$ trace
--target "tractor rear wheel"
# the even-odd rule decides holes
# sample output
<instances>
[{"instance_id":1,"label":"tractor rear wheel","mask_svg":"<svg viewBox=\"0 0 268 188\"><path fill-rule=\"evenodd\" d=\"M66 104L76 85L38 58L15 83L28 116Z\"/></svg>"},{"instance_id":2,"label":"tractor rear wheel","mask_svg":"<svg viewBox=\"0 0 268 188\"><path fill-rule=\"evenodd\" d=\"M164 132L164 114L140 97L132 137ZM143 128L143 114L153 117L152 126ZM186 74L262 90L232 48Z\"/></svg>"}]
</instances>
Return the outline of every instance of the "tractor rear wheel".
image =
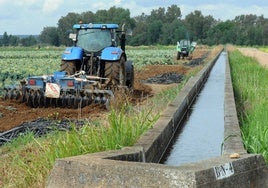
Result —
<instances>
[{"instance_id":1,"label":"tractor rear wheel","mask_svg":"<svg viewBox=\"0 0 268 188\"><path fill-rule=\"evenodd\" d=\"M126 61L125 65L126 75L126 85L129 89L133 89L134 87L134 69L133 65L131 61Z\"/></svg>"},{"instance_id":2,"label":"tractor rear wheel","mask_svg":"<svg viewBox=\"0 0 268 188\"><path fill-rule=\"evenodd\" d=\"M68 75L72 75L76 73L76 63L73 61L62 61L61 66L61 71L65 71Z\"/></svg>"},{"instance_id":3,"label":"tractor rear wheel","mask_svg":"<svg viewBox=\"0 0 268 188\"><path fill-rule=\"evenodd\" d=\"M125 86L126 84L126 79L125 62L125 58L123 57L121 57L119 61L115 62L106 62L105 65L105 73L104 77L109 79L108 85L110 85L114 87L117 86Z\"/></svg>"}]
</instances>

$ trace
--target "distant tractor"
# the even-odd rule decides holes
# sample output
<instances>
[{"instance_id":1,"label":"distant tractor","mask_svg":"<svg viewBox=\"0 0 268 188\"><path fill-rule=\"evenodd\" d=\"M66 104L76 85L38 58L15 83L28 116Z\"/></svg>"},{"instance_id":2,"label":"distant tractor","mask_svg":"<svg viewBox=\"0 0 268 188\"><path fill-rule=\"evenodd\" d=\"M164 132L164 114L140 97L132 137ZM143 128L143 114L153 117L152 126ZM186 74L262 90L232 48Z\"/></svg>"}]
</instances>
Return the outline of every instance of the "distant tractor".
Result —
<instances>
[{"instance_id":1,"label":"distant tractor","mask_svg":"<svg viewBox=\"0 0 268 188\"><path fill-rule=\"evenodd\" d=\"M191 55L192 53L195 49L197 43L196 42L192 42L191 44L190 40L189 40L184 39L179 42L177 42L177 60L184 59L185 57L189 57L190 53Z\"/></svg>"},{"instance_id":2,"label":"distant tractor","mask_svg":"<svg viewBox=\"0 0 268 188\"><path fill-rule=\"evenodd\" d=\"M116 24L84 24L80 23L73 26L77 33L71 33L69 37L74 41L74 46L66 48L62 55L61 64L61 70L55 72L51 75L33 76L29 77L19 85L5 86L4 99L16 99L21 101L32 107L46 107L50 106L69 107L82 107L94 103L101 103L109 106L109 99L114 96L115 90L122 88L132 89L134 80L134 71L132 61L128 60L125 51L126 32L124 29L118 30L119 26Z\"/></svg>"}]
</instances>

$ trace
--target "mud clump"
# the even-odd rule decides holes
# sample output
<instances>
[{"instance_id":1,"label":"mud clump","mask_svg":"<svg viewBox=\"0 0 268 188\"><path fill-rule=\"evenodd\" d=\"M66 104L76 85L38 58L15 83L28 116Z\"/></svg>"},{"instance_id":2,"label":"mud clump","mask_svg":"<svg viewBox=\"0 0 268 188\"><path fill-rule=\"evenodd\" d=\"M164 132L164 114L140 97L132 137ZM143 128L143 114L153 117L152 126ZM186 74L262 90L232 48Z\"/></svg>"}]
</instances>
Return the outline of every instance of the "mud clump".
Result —
<instances>
[{"instance_id":1,"label":"mud clump","mask_svg":"<svg viewBox=\"0 0 268 188\"><path fill-rule=\"evenodd\" d=\"M192 59L192 60L187 63L187 62L183 64L186 66L194 67L195 66L202 65L200 64L204 63L204 60L208 57L209 53L206 53L204 54L199 58Z\"/></svg>"},{"instance_id":2,"label":"mud clump","mask_svg":"<svg viewBox=\"0 0 268 188\"><path fill-rule=\"evenodd\" d=\"M147 79L142 81L142 83L155 84L166 84L179 83L184 80L184 75L182 74L174 73L170 72L172 73L167 73L163 74L153 77Z\"/></svg>"}]
</instances>

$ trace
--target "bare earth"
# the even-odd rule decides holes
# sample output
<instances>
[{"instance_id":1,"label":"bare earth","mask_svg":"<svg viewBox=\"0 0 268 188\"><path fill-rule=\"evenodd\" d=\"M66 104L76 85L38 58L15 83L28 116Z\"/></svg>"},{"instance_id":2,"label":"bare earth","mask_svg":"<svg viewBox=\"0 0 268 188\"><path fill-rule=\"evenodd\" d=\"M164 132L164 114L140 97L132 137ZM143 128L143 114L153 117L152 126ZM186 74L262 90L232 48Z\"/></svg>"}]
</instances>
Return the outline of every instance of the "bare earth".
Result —
<instances>
[{"instance_id":1,"label":"bare earth","mask_svg":"<svg viewBox=\"0 0 268 188\"><path fill-rule=\"evenodd\" d=\"M256 58L259 63L267 68L268 68L268 53L264 52L261 51L255 48L238 48L238 49L243 55L248 56L255 58Z\"/></svg>"}]
</instances>

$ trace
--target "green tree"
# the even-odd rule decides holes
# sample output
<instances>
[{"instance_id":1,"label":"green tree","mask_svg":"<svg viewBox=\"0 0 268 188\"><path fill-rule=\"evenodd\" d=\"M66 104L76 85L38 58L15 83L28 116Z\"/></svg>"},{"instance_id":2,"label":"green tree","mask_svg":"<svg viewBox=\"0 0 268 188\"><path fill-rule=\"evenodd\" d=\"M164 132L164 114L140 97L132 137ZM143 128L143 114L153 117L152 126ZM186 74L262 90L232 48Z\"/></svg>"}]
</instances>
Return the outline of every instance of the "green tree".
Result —
<instances>
[{"instance_id":1,"label":"green tree","mask_svg":"<svg viewBox=\"0 0 268 188\"><path fill-rule=\"evenodd\" d=\"M43 28L43 30L40 35L40 41L43 43L55 46L59 46L60 45L59 36L58 32L56 27L47 27Z\"/></svg>"},{"instance_id":2,"label":"green tree","mask_svg":"<svg viewBox=\"0 0 268 188\"><path fill-rule=\"evenodd\" d=\"M130 39L128 43L130 45L135 46L144 45L148 45L147 31L148 27L145 23L140 23L139 26L134 28L132 37Z\"/></svg>"},{"instance_id":3,"label":"green tree","mask_svg":"<svg viewBox=\"0 0 268 188\"><path fill-rule=\"evenodd\" d=\"M37 39L32 35L29 36L25 38L22 38L20 42L21 42L22 46L26 46L27 47L32 46L37 44Z\"/></svg>"},{"instance_id":4,"label":"green tree","mask_svg":"<svg viewBox=\"0 0 268 188\"><path fill-rule=\"evenodd\" d=\"M258 41L257 43L262 43L262 39L261 38L263 37L262 33L263 29L263 25L265 25L265 20L263 17L263 16L258 17L257 15L250 14L248 15L244 15L236 16L234 20L233 21L238 29L237 30L239 34L237 36L238 44L243 45L255 45L256 43L256 41Z\"/></svg>"},{"instance_id":5,"label":"green tree","mask_svg":"<svg viewBox=\"0 0 268 188\"><path fill-rule=\"evenodd\" d=\"M4 46L8 46L9 44L9 37L7 33L8 32L4 32L2 40L2 45Z\"/></svg>"},{"instance_id":6,"label":"green tree","mask_svg":"<svg viewBox=\"0 0 268 188\"><path fill-rule=\"evenodd\" d=\"M19 37L10 35L9 38L9 45L14 46L18 46L19 44L20 38Z\"/></svg>"},{"instance_id":7,"label":"green tree","mask_svg":"<svg viewBox=\"0 0 268 188\"><path fill-rule=\"evenodd\" d=\"M161 8L161 7L157 9L153 9L151 12L151 13L148 17L148 21L151 22L158 21L159 23L159 21L163 23L163 21L164 23L166 18L165 15L166 17L165 12L165 8Z\"/></svg>"},{"instance_id":8,"label":"green tree","mask_svg":"<svg viewBox=\"0 0 268 188\"><path fill-rule=\"evenodd\" d=\"M184 38L185 38L185 34L187 31L182 21L178 20L174 20L173 22L169 23L164 23L162 29L162 33L160 37L160 44L167 45L171 44L176 45L177 41L179 41Z\"/></svg>"},{"instance_id":9,"label":"green tree","mask_svg":"<svg viewBox=\"0 0 268 188\"><path fill-rule=\"evenodd\" d=\"M201 11L195 10L195 11L191 13L186 16L184 21L187 28L189 35L194 39L192 40L197 40L200 42L205 41L207 37L207 31L216 24L216 23L215 19L211 16L207 16L205 17L203 16Z\"/></svg>"},{"instance_id":10,"label":"green tree","mask_svg":"<svg viewBox=\"0 0 268 188\"><path fill-rule=\"evenodd\" d=\"M216 25L213 27L211 27L207 33L207 36L206 43L210 45L217 44L217 45L219 44L234 43L236 39L236 33L234 29L235 28L235 24L229 20L225 22L220 22Z\"/></svg>"},{"instance_id":11,"label":"green tree","mask_svg":"<svg viewBox=\"0 0 268 188\"><path fill-rule=\"evenodd\" d=\"M110 18L108 18L108 14L107 10L98 10L95 14L95 18L96 22L105 23L107 23Z\"/></svg>"},{"instance_id":12,"label":"green tree","mask_svg":"<svg viewBox=\"0 0 268 188\"><path fill-rule=\"evenodd\" d=\"M119 24L121 27L124 23L126 28L133 29L135 26L135 21L134 19L130 17L130 13L129 9L117 8L114 6L107 10L99 10L96 12L95 17L96 22L103 23L112 23Z\"/></svg>"},{"instance_id":13,"label":"green tree","mask_svg":"<svg viewBox=\"0 0 268 188\"><path fill-rule=\"evenodd\" d=\"M147 37L147 33L148 27L147 23L148 15L147 15L144 13L141 14L141 15L134 17L134 19L135 23L136 23L134 28L133 29L133 35L130 39L128 44L131 45L135 46L142 45L146 45L148 44Z\"/></svg>"},{"instance_id":14,"label":"green tree","mask_svg":"<svg viewBox=\"0 0 268 188\"><path fill-rule=\"evenodd\" d=\"M68 38L70 32L74 32L72 29L74 24L78 24L81 20L84 23L115 23L120 25L121 27L124 23L125 24L127 29L128 28L133 29L135 26L135 21L134 19L130 17L130 11L127 9L112 7L108 10L98 10L95 14L90 11L81 13L82 14L73 13L69 13L65 16L60 18L58 22L58 27L57 29L59 37L60 44L68 45L72 45L72 41Z\"/></svg>"},{"instance_id":15,"label":"green tree","mask_svg":"<svg viewBox=\"0 0 268 188\"><path fill-rule=\"evenodd\" d=\"M179 7L176 5L171 5L171 6L167 8L167 11L165 15L165 22L167 23L171 23L175 20L180 20L182 15L181 16L181 11Z\"/></svg>"},{"instance_id":16,"label":"green tree","mask_svg":"<svg viewBox=\"0 0 268 188\"><path fill-rule=\"evenodd\" d=\"M92 23L97 22L95 20L95 16L93 12L89 11L81 13L81 15L83 23Z\"/></svg>"},{"instance_id":17,"label":"green tree","mask_svg":"<svg viewBox=\"0 0 268 188\"><path fill-rule=\"evenodd\" d=\"M149 44L156 44L160 41L159 40L161 33L162 25L163 25L161 21L159 20L154 20L153 22L149 24L148 29L148 40Z\"/></svg>"},{"instance_id":18,"label":"green tree","mask_svg":"<svg viewBox=\"0 0 268 188\"><path fill-rule=\"evenodd\" d=\"M78 23L82 20L82 16L80 14L74 13L68 13L65 17L61 17L58 22L58 32L60 43L61 44L68 46L72 44L72 42L69 38L70 31L71 32L73 32L73 25Z\"/></svg>"},{"instance_id":19,"label":"green tree","mask_svg":"<svg viewBox=\"0 0 268 188\"><path fill-rule=\"evenodd\" d=\"M263 34L262 41L262 45L268 45L268 21L264 23L262 29Z\"/></svg>"},{"instance_id":20,"label":"green tree","mask_svg":"<svg viewBox=\"0 0 268 188\"><path fill-rule=\"evenodd\" d=\"M203 16L201 11L197 10L185 16L183 20L180 8L176 5L172 5L166 8L160 7L151 11L150 15L142 14L133 18L130 17L130 10L114 6L106 10L98 10L95 14L90 11L84 12L80 14L74 13L69 13L59 19L58 24L57 31L59 39L59 44L71 45L72 41L68 37L70 32L74 32L72 28L74 24L83 21L83 23L115 23L121 26L125 23L125 28L133 30L133 36L128 37L128 44L136 46L141 45L164 44L166 45L173 44L182 39L185 38L209 45L231 43L239 45L268 45L268 20L262 16L257 16L252 14L236 16L235 19L224 22L220 20L216 20L211 16ZM41 33L41 38L43 42L51 41L56 46L58 38L52 38L56 35L52 35L48 33L55 33L55 29L49 32L46 30ZM9 38L6 33L1 40L1 45L9 45Z\"/></svg>"}]
</instances>

